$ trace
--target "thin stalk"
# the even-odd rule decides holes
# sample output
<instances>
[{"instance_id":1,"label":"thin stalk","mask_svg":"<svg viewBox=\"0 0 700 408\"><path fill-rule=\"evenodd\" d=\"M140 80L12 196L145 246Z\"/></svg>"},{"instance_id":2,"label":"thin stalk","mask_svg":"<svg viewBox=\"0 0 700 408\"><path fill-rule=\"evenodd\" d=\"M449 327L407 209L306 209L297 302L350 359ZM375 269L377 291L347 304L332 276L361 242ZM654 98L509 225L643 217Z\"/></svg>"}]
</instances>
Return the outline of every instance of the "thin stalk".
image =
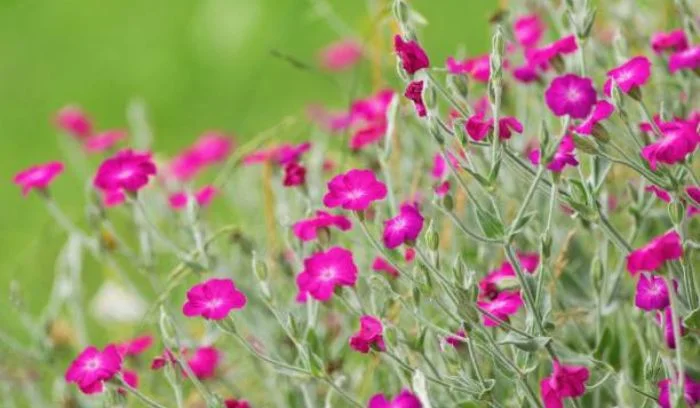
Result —
<instances>
[{"instance_id":1,"label":"thin stalk","mask_svg":"<svg viewBox=\"0 0 700 408\"><path fill-rule=\"evenodd\" d=\"M158 403L136 389L132 387L119 375L118 380L120 382L120 386L127 390L128 392L132 394L147 406L153 408L166 408L166 406Z\"/></svg>"},{"instance_id":2,"label":"thin stalk","mask_svg":"<svg viewBox=\"0 0 700 408\"><path fill-rule=\"evenodd\" d=\"M665 277L665 281L669 295L670 300L671 314L673 333L675 340L675 353L677 374L676 379L676 392L683 396L684 393L685 372L684 368L682 346L681 332L679 319L677 314L678 300L676 297L674 286L671 277Z\"/></svg>"}]
</instances>

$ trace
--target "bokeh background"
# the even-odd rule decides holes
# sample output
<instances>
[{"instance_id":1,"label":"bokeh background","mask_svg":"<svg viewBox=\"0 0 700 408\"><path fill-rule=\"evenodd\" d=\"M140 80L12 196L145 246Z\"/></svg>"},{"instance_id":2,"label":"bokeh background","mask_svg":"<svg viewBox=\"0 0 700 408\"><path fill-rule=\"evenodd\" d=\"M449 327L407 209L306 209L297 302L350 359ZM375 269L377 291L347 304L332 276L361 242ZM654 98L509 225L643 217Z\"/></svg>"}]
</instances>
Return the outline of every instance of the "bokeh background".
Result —
<instances>
[{"instance_id":1,"label":"bokeh background","mask_svg":"<svg viewBox=\"0 0 700 408\"><path fill-rule=\"evenodd\" d=\"M222 130L242 141L278 122L285 114L301 115L311 101L337 107L347 103L347 97L319 71L296 69L291 64L270 54L274 50L316 67L318 48L355 32L360 34L370 32L373 23L368 16L368 4L389 3L380 1L327 0L343 23L318 17L317 1L299 0L1 0L0 5L0 171L4 180L0 185L0 310L9 311L9 282L19 281L29 311L39 311L45 302L52 282L55 257L66 235L54 225L37 196L22 197L11 179L17 171L32 164L61 158L60 139L64 137L52 125L52 115L65 104L78 104L90 113L98 129L127 128L126 107L132 98L141 98L147 106L149 120L155 136L154 149L172 155L209 128ZM430 21L422 31L422 41L437 65L460 46L471 54L485 52L489 47L488 17L497 9L497 0L412 0L412 5ZM84 222L82 182L68 171L54 185L55 198L77 223ZM0 328L22 338L18 319L5 312L0 313ZM370 84L357 82L357 95L370 92ZM347 83L355 73L343 73L336 80ZM390 46L386 37L383 48L389 56ZM362 63L358 69L369 71L369 63Z\"/></svg>"}]
</instances>

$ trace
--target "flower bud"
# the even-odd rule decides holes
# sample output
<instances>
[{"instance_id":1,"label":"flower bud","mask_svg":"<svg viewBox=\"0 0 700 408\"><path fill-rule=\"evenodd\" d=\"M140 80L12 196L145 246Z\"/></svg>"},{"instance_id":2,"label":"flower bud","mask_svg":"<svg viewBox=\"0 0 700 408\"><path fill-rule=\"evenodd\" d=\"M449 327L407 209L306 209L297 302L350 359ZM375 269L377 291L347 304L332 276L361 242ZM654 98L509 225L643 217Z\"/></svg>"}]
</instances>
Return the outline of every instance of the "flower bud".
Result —
<instances>
[{"instance_id":1,"label":"flower bud","mask_svg":"<svg viewBox=\"0 0 700 408\"><path fill-rule=\"evenodd\" d=\"M469 81L468 76L464 75L448 75L447 80L448 86L452 91L455 94L463 100L467 100L469 93Z\"/></svg>"},{"instance_id":2,"label":"flower bud","mask_svg":"<svg viewBox=\"0 0 700 408\"><path fill-rule=\"evenodd\" d=\"M607 130L602 124L598 123L597 123L593 126L591 135L595 138L598 142L605 143L609 142L610 138L609 134Z\"/></svg>"},{"instance_id":3,"label":"flower bud","mask_svg":"<svg viewBox=\"0 0 700 408\"><path fill-rule=\"evenodd\" d=\"M426 234L426 243L429 249L434 252L438 250L439 246L439 233L435 230L434 225L432 220L428 227Z\"/></svg>"},{"instance_id":4,"label":"flower bud","mask_svg":"<svg viewBox=\"0 0 700 408\"><path fill-rule=\"evenodd\" d=\"M442 199L443 203L442 203L444 208L448 211L453 211L454 207L454 200L451 194L447 193Z\"/></svg>"},{"instance_id":5,"label":"flower bud","mask_svg":"<svg viewBox=\"0 0 700 408\"><path fill-rule=\"evenodd\" d=\"M410 15L410 10L407 4L402 0L395 0L393 6L393 13L395 18L403 25L408 24Z\"/></svg>"},{"instance_id":6,"label":"flower bud","mask_svg":"<svg viewBox=\"0 0 700 408\"><path fill-rule=\"evenodd\" d=\"M252 265L253 271L258 280L263 281L267 280L268 274L268 270L266 264L258 258L257 254L253 252L253 258Z\"/></svg>"},{"instance_id":7,"label":"flower bud","mask_svg":"<svg viewBox=\"0 0 700 408\"><path fill-rule=\"evenodd\" d=\"M459 141L462 146L466 146L469 142L469 138L465 126L465 122L463 118L459 118L454 120L453 125L453 130L455 135Z\"/></svg>"},{"instance_id":8,"label":"flower bud","mask_svg":"<svg viewBox=\"0 0 700 408\"><path fill-rule=\"evenodd\" d=\"M423 80L422 99L424 104L429 112L434 112L437 106L437 98L435 88L430 81L425 80L424 82Z\"/></svg>"},{"instance_id":9,"label":"flower bud","mask_svg":"<svg viewBox=\"0 0 700 408\"><path fill-rule=\"evenodd\" d=\"M600 293L602 286L603 286L604 274L603 264L598 256L593 258L591 265L590 273L593 286L596 290L597 293Z\"/></svg>"},{"instance_id":10,"label":"flower bud","mask_svg":"<svg viewBox=\"0 0 700 408\"><path fill-rule=\"evenodd\" d=\"M551 255L552 237L551 233L547 232L543 233L540 239L540 252L544 260L549 259L550 255Z\"/></svg>"},{"instance_id":11,"label":"flower bud","mask_svg":"<svg viewBox=\"0 0 700 408\"><path fill-rule=\"evenodd\" d=\"M596 145L590 138L584 137L579 136L578 134L572 133L572 137L574 142L575 147L579 150L589 154L595 154L599 151Z\"/></svg>"},{"instance_id":12,"label":"flower bud","mask_svg":"<svg viewBox=\"0 0 700 408\"><path fill-rule=\"evenodd\" d=\"M429 123L429 130L431 134L435 140L439 145L443 145L444 143L444 138L440 130L438 123L434 120L430 120Z\"/></svg>"},{"instance_id":13,"label":"flower bud","mask_svg":"<svg viewBox=\"0 0 700 408\"><path fill-rule=\"evenodd\" d=\"M683 202L674 199L671 203L668 204L668 214L670 219L674 225L680 225L684 217L685 213L685 208Z\"/></svg>"},{"instance_id":14,"label":"flower bud","mask_svg":"<svg viewBox=\"0 0 700 408\"><path fill-rule=\"evenodd\" d=\"M396 70L400 79L405 83L409 83L411 80L409 74L404 70L401 59L397 59L396 66Z\"/></svg>"}]
</instances>

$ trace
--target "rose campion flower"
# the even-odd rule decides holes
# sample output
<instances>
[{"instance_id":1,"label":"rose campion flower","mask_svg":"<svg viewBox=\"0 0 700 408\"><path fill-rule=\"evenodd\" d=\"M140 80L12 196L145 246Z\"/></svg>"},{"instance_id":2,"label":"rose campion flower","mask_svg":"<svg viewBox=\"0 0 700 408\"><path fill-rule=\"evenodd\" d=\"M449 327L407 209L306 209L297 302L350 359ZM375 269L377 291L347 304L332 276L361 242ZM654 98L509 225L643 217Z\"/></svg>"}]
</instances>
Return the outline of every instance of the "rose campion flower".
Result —
<instances>
[{"instance_id":1,"label":"rose campion flower","mask_svg":"<svg viewBox=\"0 0 700 408\"><path fill-rule=\"evenodd\" d=\"M377 256L374 260L372 264L372 270L378 272L383 272L392 277L399 277L399 271L395 268L385 259L381 257Z\"/></svg>"},{"instance_id":2,"label":"rose campion flower","mask_svg":"<svg viewBox=\"0 0 700 408\"><path fill-rule=\"evenodd\" d=\"M349 142L350 149L355 151L360 150L365 147L383 140L386 134L387 126L386 122L380 121L371 123L365 127L357 130L352 136Z\"/></svg>"},{"instance_id":3,"label":"rose campion flower","mask_svg":"<svg viewBox=\"0 0 700 408\"><path fill-rule=\"evenodd\" d=\"M645 187L645 191L653 193L657 198L665 202L669 203L671 202L671 198L670 194L666 191L654 185L649 186Z\"/></svg>"},{"instance_id":4,"label":"rose campion flower","mask_svg":"<svg viewBox=\"0 0 700 408\"><path fill-rule=\"evenodd\" d=\"M360 330L349 339L349 344L352 349L365 354L373 347L381 351L385 351L385 346L383 336L383 326L380 320L375 317L367 315L365 315L360 318Z\"/></svg>"},{"instance_id":5,"label":"rose campion flower","mask_svg":"<svg viewBox=\"0 0 700 408\"><path fill-rule=\"evenodd\" d=\"M590 374L588 368L581 366L569 366L560 364L558 361L554 360L552 374L548 377L543 378L540 383L540 389L541 395L545 408L564 408L563 400L566 398L573 398L582 396L585 392L585 384L588 380Z\"/></svg>"},{"instance_id":6,"label":"rose campion flower","mask_svg":"<svg viewBox=\"0 0 700 408\"><path fill-rule=\"evenodd\" d=\"M546 69L552 64L557 65L563 65L561 59L563 55L571 54L578 50L578 46L574 35L570 35L562 38L554 42L538 48L534 48L526 51L526 58L531 65Z\"/></svg>"},{"instance_id":7,"label":"rose campion flower","mask_svg":"<svg viewBox=\"0 0 700 408\"><path fill-rule=\"evenodd\" d=\"M700 45L695 45L685 50L677 52L671 55L668 65L671 73L675 73L681 70L697 70L700 66Z\"/></svg>"},{"instance_id":8,"label":"rose campion flower","mask_svg":"<svg viewBox=\"0 0 700 408\"><path fill-rule=\"evenodd\" d=\"M367 98L357 100L351 105L350 114L354 121L361 120L367 121L384 120L386 119L387 110L394 96L395 92L390 89L382 89L375 94Z\"/></svg>"},{"instance_id":9,"label":"rose campion flower","mask_svg":"<svg viewBox=\"0 0 700 408\"><path fill-rule=\"evenodd\" d=\"M664 341L668 348L672 350L676 348L676 340L675 335L673 330L672 315L673 313L671 307L669 306L663 312L657 312L656 319L658 323L662 326ZM680 332L681 338L687 334L687 330L683 324L683 319L678 315L678 323L680 328Z\"/></svg>"},{"instance_id":10,"label":"rose campion flower","mask_svg":"<svg viewBox=\"0 0 700 408\"><path fill-rule=\"evenodd\" d=\"M678 29L668 32L662 32L654 33L651 38L651 46L655 53L659 54L669 50L676 52L684 50L688 48L688 43L687 38L683 29Z\"/></svg>"},{"instance_id":11,"label":"rose campion flower","mask_svg":"<svg viewBox=\"0 0 700 408\"><path fill-rule=\"evenodd\" d=\"M414 104L415 109L419 117L426 117L427 111L422 98L422 93L424 85L424 81L411 81L408 85L405 91L404 95L407 99L411 100Z\"/></svg>"},{"instance_id":12,"label":"rose campion flower","mask_svg":"<svg viewBox=\"0 0 700 408\"><path fill-rule=\"evenodd\" d=\"M494 123L493 119L484 120L482 116L478 114L474 114L465 123L465 129L471 138L476 141L480 141L486 138L490 132L494 131ZM522 124L515 117L504 117L499 120L499 140L507 140L511 138L513 132L520 134L522 133L524 129Z\"/></svg>"},{"instance_id":13,"label":"rose campion flower","mask_svg":"<svg viewBox=\"0 0 700 408\"><path fill-rule=\"evenodd\" d=\"M559 117L567 115L575 119L584 119L589 115L597 98L596 92L594 88L591 79L573 74L567 74L557 77L551 82L545 93L545 100L547 105L554 114Z\"/></svg>"},{"instance_id":14,"label":"rose campion flower","mask_svg":"<svg viewBox=\"0 0 700 408\"><path fill-rule=\"evenodd\" d=\"M63 108L56 114L55 121L56 126L67 133L79 139L84 139L91 135L92 131L92 124L90 119L78 106L67 106Z\"/></svg>"},{"instance_id":15,"label":"rose campion flower","mask_svg":"<svg viewBox=\"0 0 700 408\"><path fill-rule=\"evenodd\" d=\"M329 71L343 71L348 69L355 65L363 56L363 50L361 44L354 39L344 39L328 45L319 52L319 59L321 67Z\"/></svg>"},{"instance_id":16,"label":"rose campion flower","mask_svg":"<svg viewBox=\"0 0 700 408\"><path fill-rule=\"evenodd\" d=\"M636 288L635 301L635 305L639 308L646 311L653 310L662 310L669 306L670 304L669 292L664 279L660 276L641 274Z\"/></svg>"},{"instance_id":17,"label":"rose campion flower","mask_svg":"<svg viewBox=\"0 0 700 408\"><path fill-rule=\"evenodd\" d=\"M108 344L102 352L94 346L90 346L85 349L76 357L68 368L65 374L65 380L69 383L75 383L83 393L88 394L101 393L104 388L104 382L113 378L117 373L121 371L122 361L116 346Z\"/></svg>"},{"instance_id":18,"label":"rose campion flower","mask_svg":"<svg viewBox=\"0 0 700 408\"><path fill-rule=\"evenodd\" d=\"M85 139L83 145L84 149L89 153L98 153L110 150L120 141L126 138L126 132L119 130L110 130L89 136Z\"/></svg>"},{"instance_id":19,"label":"rose campion flower","mask_svg":"<svg viewBox=\"0 0 700 408\"><path fill-rule=\"evenodd\" d=\"M614 105L604 100L602 100L597 102L591 114L580 124L574 128L574 131L579 134L590 135L594 135L599 138L606 137L607 132L601 123L612 115L615 109Z\"/></svg>"},{"instance_id":20,"label":"rose campion flower","mask_svg":"<svg viewBox=\"0 0 700 408\"><path fill-rule=\"evenodd\" d=\"M529 63L525 63L524 65L517 66L512 69L512 74L514 78L518 81L522 83L528 84L533 82L540 81L542 78L535 66Z\"/></svg>"},{"instance_id":21,"label":"rose campion flower","mask_svg":"<svg viewBox=\"0 0 700 408\"><path fill-rule=\"evenodd\" d=\"M546 27L541 18L536 14L528 14L517 18L514 23L513 28L516 41L524 48L530 48L536 46L542 37Z\"/></svg>"},{"instance_id":22,"label":"rose campion flower","mask_svg":"<svg viewBox=\"0 0 700 408\"><path fill-rule=\"evenodd\" d=\"M331 248L326 251L318 252L305 259L304 260L304 270L297 276L296 281L300 292L297 300L304 302L307 294L311 295L314 299L324 302L331 298L336 287L345 286L354 286L357 280L358 270L354 262L352 253L346 249L337 246Z\"/></svg>"},{"instance_id":23,"label":"rose campion flower","mask_svg":"<svg viewBox=\"0 0 700 408\"><path fill-rule=\"evenodd\" d=\"M336 215L323 211L317 211L315 217L300 220L293 224L292 228L294 235L303 241L310 241L315 240L318 236L318 232L322 229L329 229L330 227L334 227L342 231L346 231L352 228L352 223L348 218L342 215Z\"/></svg>"},{"instance_id":24,"label":"rose campion flower","mask_svg":"<svg viewBox=\"0 0 700 408\"><path fill-rule=\"evenodd\" d=\"M494 298L488 301L483 300L477 301L478 307L490 313L502 321L509 321L509 316L516 314L523 304L520 293L516 291L502 291ZM500 325L500 322L496 321L485 315L483 317L483 322L484 326L491 327Z\"/></svg>"},{"instance_id":25,"label":"rose campion flower","mask_svg":"<svg viewBox=\"0 0 700 408\"><path fill-rule=\"evenodd\" d=\"M161 354L153 359L150 368L153 370L159 370L167 364L173 364L177 362L176 358L172 351L166 348Z\"/></svg>"},{"instance_id":26,"label":"rose campion flower","mask_svg":"<svg viewBox=\"0 0 700 408\"><path fill-rule=\"evenodd\" d=\"M251 406L249 402L245 400L231 399L225 399L224 404L225 408L251 408Z\"/></svg>"},{"instance_id":27,"label":"rose campion flower","mask_svg":"<svg viewBox=\"0 0 700 408\"><path fill-rule=\"evenodd\" d=\"M303 185L305 182L306 172L306 168L302 165L295 162L291 162L285 166L284 170L284 174L283 185L286 187L293 187Z\"/></svg>"},{"instance_id":28,"label":"rose campion flower","mask_svg":"<svg viewBox=\"0 0 700 408\"><path fill-rule=\"evenodd\" d=\"M437 196L439 197L443 197L449 193L451 185L449 181L445 181L435 186L434 190Z\"/></svg>"},{"instance_id":29,"label":"rose campion flower","mask_svg":"<svg viewBox=\"0 0 700 408\"><path fill-rule=\"evenodd\" d=\"M478 282L479 290L479 297L482 299L493 299L505 288L511 288L517 283L515 270L511 264L506 261L501 264L498 268L490 272ZM518 253L517 256L524 271L532 274L536 271L539 265L539 255L536 253Z\"/></svg>"},{"instance_id":30,"label":"rose campion flower","mask_svg":"<svg viewBox=\"0 0 700 408\"><path fill-rule=\"evenodd\" d=\"M201 347L195 350L194 354L188 358L187 363L193 374L199 379L206 379L214 377L221 358L220 353L214 346L206 346L205 347Z\"/></svg>"},{"instance_id":31,"label":"rose campion flower","mask_svg":"<svg viewBox=\"0 0 700 408\"><path fill-rule=\"evenodd\" d=\"M548 169L553 172L562 172L566 166L577 166L579 163L575 155L575 147L573 139L568 133L561 141L551 161L547 166ZM540 165L541 154L540 149L532 149L528 155L530 161L535 165Z\"/></svg>"},{"instance_id":32,"label":"rose campion flower","mask_svg":"<svg viewBox=\"0 0 700 408\"><path fill-rule=\"evenodd\" d=\"M634 276L642 271L652 272L660 268L665 262L681 258L683 255L683 250L679 234L676 231L672 230L664 234L656 237L646 245L631 252L627 257L627 268L631 275Z\"/></svg>"},{"instance_id":33,"label":"rose campion flower","mask_svg":"<svg viewBox=\"0 0 700 408\"><path fill-rule=\"evenodd\" d=\"M700 133L694 128L688 124L677 124L674 126L667 126L661 127L663 137L656 141L642 148L641 154L643 158L647 160L651 169L656 170L659 162L671 165L678 163L684 160L686 156L694 152L700 143Z\"/></svg>"},{"instance_id":34,"label":"rose campion flower","mask_svg":"<svg viewBox=\"0 0 700 408\"><path fill-rule=\"evenodd\" d=\"M129 370L123 370L121 374L124 381L127 384L132 388L136 389L139 385L139 379L138 375L135 371ZM118 390L119 393L125 395L127 391L123 387L119 387Z\"/></svg>"},{"instance_id":35,"label":"rose campion flower","mask_svg":"<svg viewBox=\"0 0 700 408\"><path fill-rule=\"evenodd\" d=\"M700 381L696 381L686 373L684 381L684 389L683 396L688 407L693 407L700 404ZM662 380L658 382L659 393L658 402L660 407L665 408L671 408L670 398L671 396L671 386L674 381L668 378Z\"/></svg>"},{"instance_id":36,"label":"rose campion flower","mask_svg":"<svg viewBox=\"0 0 700 408\"><path fill-rule=\"evenodd\" d=\"M168 201L171 208L175 210L181 210L187 207L188 201L192 198L201 207L205 207L209 205L213 199L218 193L218 189L211 185L208 185L203 187L192 195L191 196L184 192L178 192L169 196Z\"/></svg>"},{"instance_id":37,"label":"rose campion flower","mask_svg":"<svg viewBox=\"0 0 700 408\"><path fill-rule=\"evenodd\" d=\"M445 342L455 348L459 348L465 345L465 340L463 339L467 337L467 332L463 329L459 329L455 334L454 336L448 336L445 338Z\"/></svg>"},{"instance_id":38,"label":"rose campion flower","mask_svg":"<svg viewBox=\"0 0 700 408\"><path fill-rule=\"evenodd\" d=\"M330 208L340 207L347 210L359 211L367 209L373 201L383 200L387 194L387 189L384 183L378 181L374 173L370 170L353 169L345 173L337 175L328 183L328 191L323 198L324 205Z\"/></svg>"},{"instance_id":39,"label":"rose campion flower","mask_svg":"<svg viewBox=\"0 0 700 408\"><path fill-rule=\"evenodd\" d=\"M231 279L225 279L213 278L198 284L189 289L187 293L187 300L184 304L182 310L184 315L188 317L200 316L208 320L221 320L227 317L232 309L242 309L246 304L247 300L245 295L237 289L234 283Z\"/></svg>"},{"instance_id":40,"label":"rose campion flower","mask_svg":"<svg viewBox=\"0 0 700 408\"><path fill-rule=\"evenodd\" d=\"M16 174L13 179L14 184L20 186L22 191L22 196L27 196L32 189L36 189L40 192L45 192L56 177L62 173L64 169L63 163L55 161L37 165L28 168Z\"/></svg>"},{"instance_id":41,"label":"rose campion flower","mask_svg":"<svg viewBox=\"0 0 700 408\"><path fill-rule=\"evenodd\" d=\"M120 356L124 357L133 356L137 356L141 354L151 347L153 343L153 336L149 335L143 335L128 341L117 344L116 345L117 350Z\"/></svg>"},{"instance_id":42,"label":"rose campion flower","mask_svg":"<svg viewBox=\"0 0 700 408\"><path fill-rule=\"evenodd\" d=\"M433 160L433 166L431 172L432 177L437 180L441 180L448 175L448 167L443 154L441 153L436 153ZM447 157L450 161L451 165L456 169L460 169L460 164L458 159L451 153L447 153Z\"/></svg>"},{"instance_id":43,"label":"rose campion flower","mask_svg":"<svg viewBox=\"0 0 700 408\"><path fill-rule=\"evenodd\" d=\"M156 167L152 160L150 153L141 153L126 149L119 152L102 162L98 169L93 181L94 186L103 191L122 190L134 193L147 185L150 177L156 174Z\"/></svg>"},{"instance_id":44,"label":"rose campion flower","mask_svg":"<svg viewBox=\"0 0 700 408\"><path fill-rule=\"evenodd\" d=\"M613 79L621 91L628 94L641 87L646 84L651 74L651 62L646 56L638 56L629 60L618 67L608 71L607 76L608 78L604 85L604 92L609 98L611 95Z\"/></svg>"},{"instance_id":45,"label":"rose campion flower","mask_svg":"<svg viewBox=\"0 0 700 408\"><path fill-rule=\"evenodd\" d=\"M414 260L416 255L416 251L415 248L411 247L409 247L405 249L404 256L404 260L409 263L413 261Z\"/></svg>"},{"instance_id":46,"label":"rose campion flower","mask_svg":"<svg viewBox=\"0 0 700 408\"><path fill-rule=\"evenodd\" d=\"M399 215L384 222L383 241L385 246L390 249L396 248L402 244L412 245L418 237L423 227L424 219L420 213L416 206L403 204L400 208Z\"/></svg>"},{"instance_id":47,"label":"rose campion flower","mask_svg":"<svg viewBox=\"0 0 700 408\"><path fill-rule=\"evenodd\" d=\"M173 158L168 166L168 174L179 181L189 181L202 171L205 167L224 161L232 151L234 146L233 139L217 131L208 131L203 134L189 147Z\"/></svg>"},{"instance_id":48,"label":"rose campion flower","mask_svg":"<svg viewBox=\"0 0 700 408\"><path fill-rule=\"evenodd\" d=\"M401 62L402 66L407 73L411 75L420 70L430 66L429 59L425 52L417 42L412 40L407 42L398 34L394 38L394 49Z\"/></svg>"},{"instance_id":49,"label":"rose campion flower","mask_svg":"<svg viewBox=\"0 0 700 408\"><path fill-rule=\"evenodd\" d=\"M700 214L700 187L696 186L690 186L686 188L686 192L696 203L690 203L687 210L688 216L692 216Z\"/></svg>"},{"instance_id":50,"label":"rose campion flower","mask_svg":"<svg viewBox=\"0 0 700 408\"><path fill-rule=\"evenodd\" d=\"M468 58L462 61L457 60L450 56L446 61L446 67L449 72L454 75L467 74L479 82L488 82L490 75L490 56L487 54L472 58ZM507 66L507 62L503 64Z\"/></svg>"},{"instance_id":51,"label":"rose campion flower","mask_svg":"<svg viewBox=\"0 0 700 408\"><path fill-rule=\"evenodd\" d=\"M384 394L375 394L370 400L368 404L368 408L421 408L422 404L418 398L408 390L404 389L392 399L388 399Z\"/></svg>"}]
</instances>

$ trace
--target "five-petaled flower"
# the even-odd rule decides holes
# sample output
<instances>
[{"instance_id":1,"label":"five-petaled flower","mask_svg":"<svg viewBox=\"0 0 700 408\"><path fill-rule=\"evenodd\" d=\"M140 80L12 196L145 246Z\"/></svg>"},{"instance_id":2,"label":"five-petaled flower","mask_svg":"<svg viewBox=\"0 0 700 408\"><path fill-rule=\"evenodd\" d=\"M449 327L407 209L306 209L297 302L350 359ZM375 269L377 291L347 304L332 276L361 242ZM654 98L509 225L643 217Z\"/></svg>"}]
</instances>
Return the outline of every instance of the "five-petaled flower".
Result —
<instances>
[{"instance_id":1,"label":"five-petaled flower","mask_svg":"<svg viewBox=\"0 0 700 408\"><path fill-rule=\"evenodd\" d=\"M65 374L65 381L71 383L75 383L83 393L88 394L98 393L104 391L104 382L109 381L121 371L122 359L115 345L109 345L102 351L92 345L85 349L76 357L68 368Z\"/></svg>"},{"instance_id":2,"label":"five-petaled flower","mask_svg":"<svg viewBox=\"0 0 700 408\"><path fill-rule=\"evenodd\" d=\"M156 174L156 167L152 160L151 154L132 151L127 149L119 152L102 162L98 169L93 181L94 186L103 191L111 191L118 190L134 193L148 184L150 177Z\"/></svg>"},{"instance_id":3,"label":"five-petaled flower","mask_svg":"<svg viewBox=\"0 0 700 408\"><path fill-rule=\"evenodd\" d=\"M21 187L23 196L26 196L33 188L41 192L45 192L54 179L64 171L64 165L60 162L51 162L33 166L16 174L13 179L14 183Z\"/></svg>"},{"instance_id":4,"label":"five-petaled flower","mask_svg":"<svg viewBox=\"0 0 700 408\"><path fill-rule=\"evenodd\" d=\"M405 243L411 245L418 238L424 223L424 219L417 207L413 205L405 204L400 207L400 211L398 215L384 222L383 241L385 246L391 250Z\"/></svg>"},{"instance_id":5,"label":"five-petaled flower","mask_svg":"<svg viewBox=\"0 0 700 408\"><path fill-rule=\"evenodd\" d=\"M573 74L565 74L554 79L545 92L545 100L547 105L554 114L559 117L567 115L575 119L582 119L588 116L596 102L597 96L591 79Z\"/></svg>"},{"instance_id":6,"label":"five-petaled flower","mask_svg":"<svg viewBox=\"0 0 700 408\"><path fill-rule=\"evenodd\" d=\"M383 394L375 394L370 400L368 404L368 408L421 408L422 404L418 398L408 390L404 389L392 399L388 398Z\"/></svg>"},{"instance_id":7,"label":"five-petaled flower","mask_svg":"<svg viewBox=\"0 0 700 408\"><path fill-rule=\"evenodd\" d=\"M646 56L637 56L627 61L618 67L611 70L606 74L608 78L604 85L604 92L609 98L611 95L613 79L622 92L629 94L646 84L651 74L651 62Z\"/></svg>"},{"instance_id":8,"label":"five-petaled flower","mask_svg":"<svg viewBox=\"0 0 700 408\"><path fill-rule=\"evenodd\" d=\"M672 230L662 235L655 237L646 245L631 252L627 257L627 269L633 276L642 271L646 271L650 272L655 271L665 264L665 262L675 260L683 256L683 250L680 236L677 231Z\"/></svg>"},{"instance_id":9,"label":"five-petaled flower","mask_svg":"<svg viewBox=\"0 0 700 408\"><path fill-rule=\"evenodd\" d=\"M304 260L304 270L297 276L296 280L299 291L297 301L304 302L309 294L315 299L324 302L329 300L332 296L335 289L342 286L354 286L357 280L358 270L354 262L352 253L346 249L337 246L322 252L317 252Z\"/></svg>"},{"instance_id":10,"label":"five-petaled flower","mask_svg":"<svg viewBox=\"0 0 700 408\"><path fill-rule=\"evenodd\" d=\"M184 315L190 317L201 316L209 320L221 320L227 317L232 309L242 309L245 305L247 301L246 296L237 289L233 281L230 279L213 278L193 286L187 293L187 300L184 304L182 309Z\"/></svg>"},{"instance_id":11,"label":"five-petaled flower","mask_svg":"<svg viewBox=\"0 0 700 408\"><path fill-rule=\"evenodd\" d=\"M330 208L340 207L347 210L359 211L367 209L373 201L383 200L387 194L387 189L385 184L379 181L371 170L365 170L353 169L346 173L337 175L328 182L328 191L323 198L324 205Z\"/></svg>"},{"instance_id":12,"label":"five-petaled flower","mask_svg":"<svg viewBox=\"0 0 700 408\"><path fill-rule=\"evenodd\" d=\"M349 344L351 348L361 353L368 353L371 348L373 347L380 351L385 351L385 346L383 336L383 326L381 322L378 318L369 315L365 315L360 318L360 330L349 339Z\"/></svg>"}]
</instances>

